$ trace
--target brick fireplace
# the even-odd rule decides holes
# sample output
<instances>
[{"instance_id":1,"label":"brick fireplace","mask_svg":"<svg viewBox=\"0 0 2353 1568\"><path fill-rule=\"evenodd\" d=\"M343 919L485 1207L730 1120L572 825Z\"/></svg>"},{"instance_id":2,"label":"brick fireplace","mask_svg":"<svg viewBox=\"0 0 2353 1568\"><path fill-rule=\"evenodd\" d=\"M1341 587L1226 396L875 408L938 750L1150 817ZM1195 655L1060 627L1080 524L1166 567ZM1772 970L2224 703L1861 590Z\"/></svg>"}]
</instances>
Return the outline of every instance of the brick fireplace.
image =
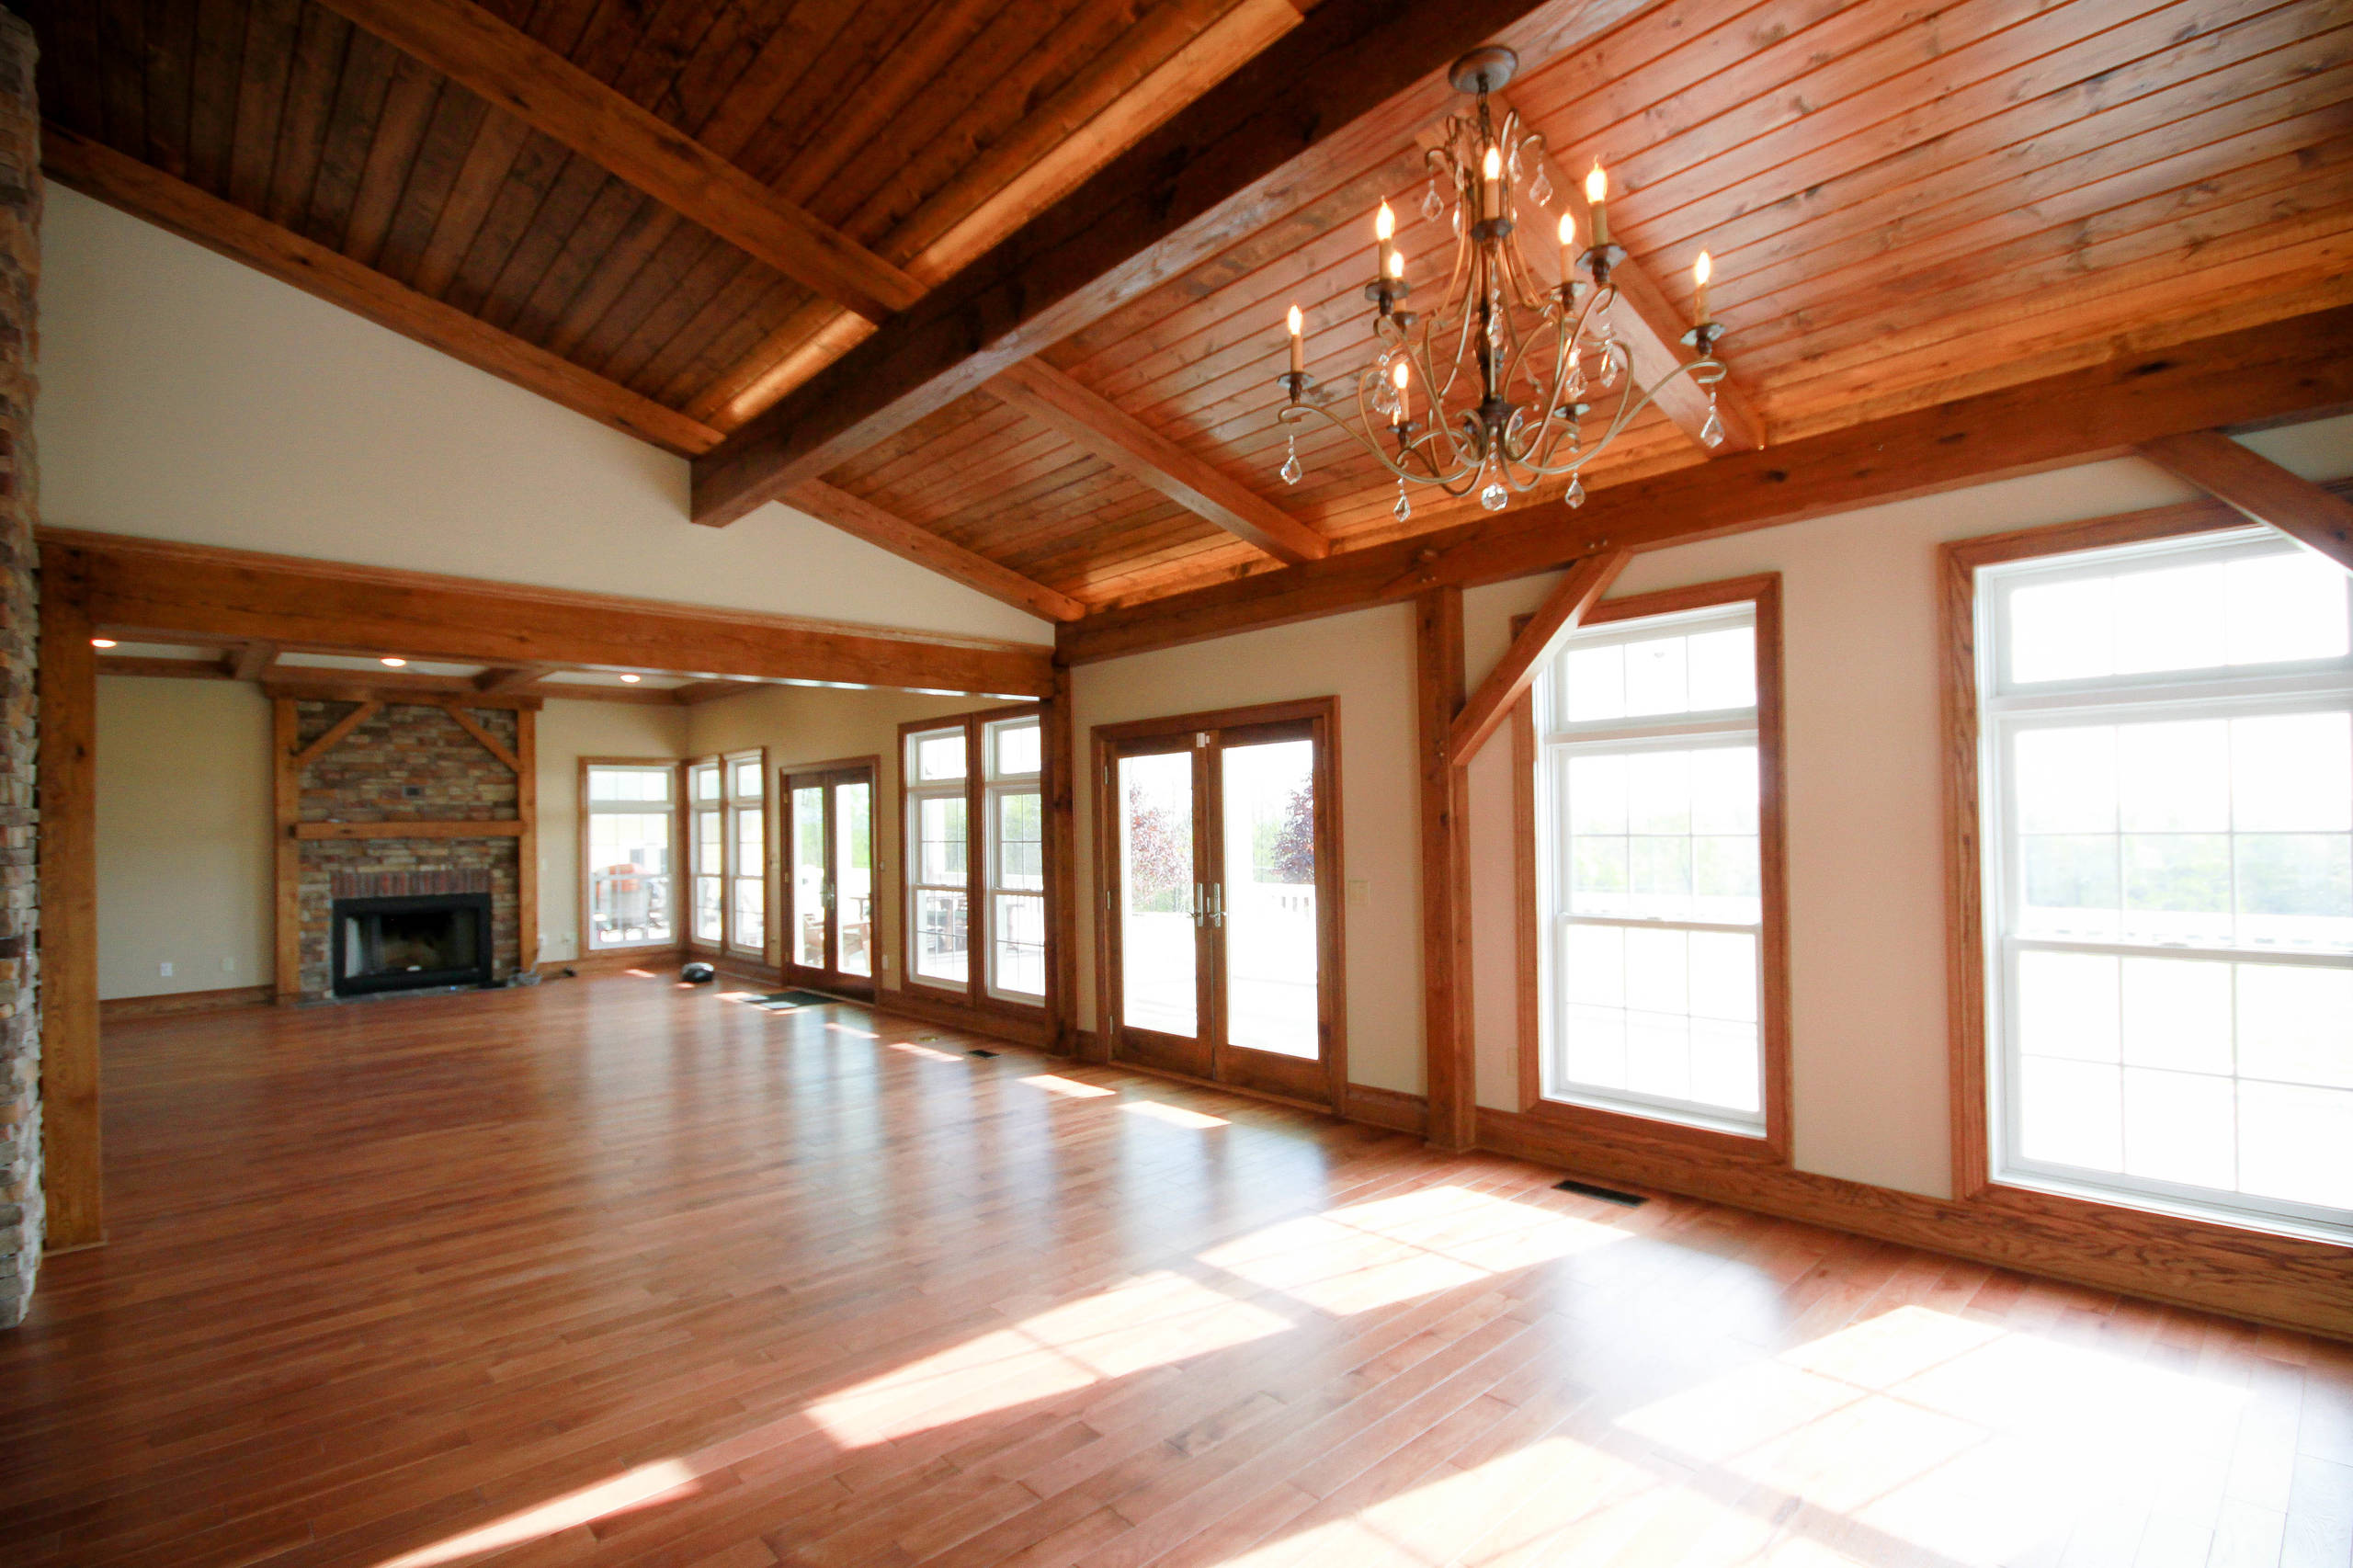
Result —
<instances>
[{"instance_id":1,"label":"brick fireplace","mask_svg":"<svg viewBox=\"0 0 2353 1568\"><path fill-rule=\"evenodd\" d=\"M531 753L532 713L513 708L470 708L455 700L369 702L282 699L281 727L290 723L295 825L290 835L299 935L296 991L302 1001L324 1000L337 994L337 906L346 908L345 946L353 947L352 910L411 912L443 903L462 906L482 895L488 896L488 979L502 983L520 966L532 794L517 766ZM344 990L352 994L396 989L396 983L354 984L347 953Z\"/></svg>"}]
</instances>

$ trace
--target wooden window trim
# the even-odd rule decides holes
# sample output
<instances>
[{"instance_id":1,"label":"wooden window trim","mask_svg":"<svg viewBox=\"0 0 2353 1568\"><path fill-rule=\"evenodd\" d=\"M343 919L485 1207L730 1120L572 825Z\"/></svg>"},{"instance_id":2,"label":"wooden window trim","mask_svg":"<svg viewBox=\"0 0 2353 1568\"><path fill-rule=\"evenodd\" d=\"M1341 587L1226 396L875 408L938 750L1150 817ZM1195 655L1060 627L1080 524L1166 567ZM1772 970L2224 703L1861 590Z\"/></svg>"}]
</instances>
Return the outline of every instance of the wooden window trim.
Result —
<instances>
[{"instance_id":1,"label":"wooden window trim","mask_svg":"<svg viewBox=\"0 0 2353 1568\"><path fill-rule=\"evenodd\" d=\"M684 792L688 776L683 766L675 757L583 756L577 759L575 787L578 818L575 903L577 925L576 956L583 960L596 954L671 952L684 948L687 908L691 897L690 874L682 860L686 820ZM596 947L590 939L591 869L589 859L591 812L588 788L590 769L599 767L663 767L671 772L671 864L674 939L665 942L647 942Z\"/></svg>"},{"instance_id":2,"label":"wooden window trim","mask_svg":"<svg viewBox=\"0 0 2353 1568\"><path fill-rule=\"evenodd\" d=\"M898 725L897 853L908 865L900 881L901 991L1033 1028L1050 1016L1050 998L1037 1002L1010 1001L989 994L986 981L987 956L981 940L987 934L984 908L987 897L985 855L986 770L983 750L987 724L1035 716L1040 722L1040 802L1051 801L1048 776L1052 765L1046 744L1047 713L1044 702L1026 702L902 722ZM907 835L910 786L907 744L910 735L961 728L964 731L966 749L967 868L965 883L969 950L967 981L961 986L918 977L914 960L916 932L914 913L915 877ZM1057 913L1049 895L1047 911L1049 949L1056 939L1053 926ZM1048 892L1051 895L1054 869L1048 868Z\"/></svg>"},{"instance_id":3,"label":"wooden window trim","mask_svg":"<svg viewBox=\"0 0 2353 1568\"><path fill-rule=\"evenodd\" d=\"M1331 869L1332 897L1318 899L1331 974L1322 1021L1327 1036L1327 1105L1310 1108L1343 1115L1350 1103L1347 1050L1345 918L1347 887L1343 826L1342 744L1338 698L1324 696L1092 726L1090 730L1095 882L1105 893L1096 898L1094 926L1096 1047L1107 1062L1118 1031L1112 934L1103 902L1115 883L1113 870L1119 858L1114 748L1122 742L1196 732L1271 723L1322 721L1324 741L1317 783L1332 805L1319 814L1316 856ZM1212 1085L1297 1106L1307 1102L1221 1082ZM1198 1082L1189 1075L1123 1062L1122 1065Z\"/></svg>"},{"instance_id":4,"label":"wooden window trim","mask_svg":"<svg viewBox=\"0 0 2353 1568\"><path fill-rule=\"evenodd\" d=\"M1538 974L1545 937L1536 903L1539 882L1536 813L1538 749L1532 690L1519 699L1512 713L1518 997L1518 1110L1532 1119L1586 1136L1646 1144L1664 1140L1745 1166L1788 1166L1792 1148L1783 656L1779 574L1770 573L1603 601L1581 619L1585 627L1738 604L1755 607L1759 801L1761 1051L1766 1119L1762 1137L1743 1135L1632 1112L1547 1100L1541 1095L1542 1017Z\"/></svg>"}]
</instances>

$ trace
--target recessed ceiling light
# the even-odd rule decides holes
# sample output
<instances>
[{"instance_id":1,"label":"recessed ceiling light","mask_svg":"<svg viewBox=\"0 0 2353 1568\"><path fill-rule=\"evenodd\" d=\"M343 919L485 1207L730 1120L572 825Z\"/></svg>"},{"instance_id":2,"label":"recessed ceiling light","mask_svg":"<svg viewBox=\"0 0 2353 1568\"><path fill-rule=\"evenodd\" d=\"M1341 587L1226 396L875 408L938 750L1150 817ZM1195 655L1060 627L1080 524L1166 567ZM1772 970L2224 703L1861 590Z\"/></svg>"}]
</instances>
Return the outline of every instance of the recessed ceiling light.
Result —
<instances>
[{"instance_id":1,"label":"recessed ceiling light","mask_svg":"<svg viewBox=\"0 0 2353 1568\"><path fill-rule=\"evenodd\" d=\"M115 648L119 645L117 640L94 636L91 640L91 644L94 648L104 649Z\"/></svg>"},{"instance_id":2,"label":"recessed ceiling light","mask_svg":"<svg viewBox=\"0 0 2353 1568\"><path fill-rule=\"evenodd\" d=\"M387 666L395 668L404 666L408 662L405 658L395 656L383 656L379 660L381 664Z\"/></svg>"},{"instance_id":3,"label":"recessed ceiling light","mask_svg":"<svg viewBox=\"0 0 2353 1568\"><path fill-rule=\"evenodd\" d=\"M634 673L624 673L619 677L623 683L635 684L641 681L642 676Z\"/></svg>"}]
</instances>

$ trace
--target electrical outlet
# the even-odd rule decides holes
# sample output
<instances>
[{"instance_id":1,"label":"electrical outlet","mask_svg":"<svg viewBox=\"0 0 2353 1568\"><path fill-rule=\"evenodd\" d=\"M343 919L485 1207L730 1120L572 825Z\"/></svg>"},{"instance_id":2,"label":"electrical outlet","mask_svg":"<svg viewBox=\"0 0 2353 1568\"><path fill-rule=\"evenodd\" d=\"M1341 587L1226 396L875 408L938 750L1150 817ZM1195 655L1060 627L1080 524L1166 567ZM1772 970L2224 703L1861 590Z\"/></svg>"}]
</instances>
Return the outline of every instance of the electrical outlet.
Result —
<instances>
[{"instance_id":1,"label":"electrical outlet","mask_svg":"<svg viewBox=\"0 0 2353 1568\"><path fill-rule=\"evenodd\" d=\"M171 960L161 961L159 968L160 975L164 977L173 977L175 971L175 965Z\"/></svg>"},{"instance_id":2,"label":"electrical outlet","mask_svg":"<svg viewBox=\"0 0 2353 1568\"><path fill-rule=\"evenodd\" d=\"M1360 879L1350 879L1347 881L1345 901L1347 907L1356 908L1368 908L1370 901L1368 881Z\"/></svg>"},{"instance_id":3,"label":"electrical outlet","mask_svg":"<svg viewBox=\"0 0 2353 1568\"><path fill-rule=\"evenodd\" d=\"M881 967L886 971L892 971L893 965L892 955L885 954L881 956Z\"/></svg>"}]
</instances>

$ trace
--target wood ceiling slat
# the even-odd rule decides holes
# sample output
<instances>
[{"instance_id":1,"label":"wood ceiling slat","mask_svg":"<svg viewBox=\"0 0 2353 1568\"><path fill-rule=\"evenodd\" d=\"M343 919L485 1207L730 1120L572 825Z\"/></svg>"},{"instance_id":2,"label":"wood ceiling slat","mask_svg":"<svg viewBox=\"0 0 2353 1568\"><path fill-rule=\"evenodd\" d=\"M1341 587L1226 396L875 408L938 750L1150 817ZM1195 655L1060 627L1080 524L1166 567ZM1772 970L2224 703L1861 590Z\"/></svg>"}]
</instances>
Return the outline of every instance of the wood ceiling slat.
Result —
<instances>
[{"instance_id":1,"label":"wood ceiling slat","mask_svg":"<svg viewBox=\"0 0 2353 1568\"><path fill-rule=\"evenodd\" d=\"M267 198L276 147L280 111L299 24L301 0L250 0L242 55L226 195L235 204L258 212Z\"/></svg>"},{"instance_id":2,"label":"wood ceiling slat","mask_svg":"<svg viewBox=\"0 0 2353 1568\"><path fill-rule=\"evenodd\" d=\"M146 65L144 119L147 136L147 161L176 177L186 178L192 102L192 79L196 41L197 9L195 0L149 0L146 20L149 45Z\"/></svg>"},{"instance_id":3,"label":"wood ceiling slat","mask_svg":"<svg viewBox=\"0 0 2353 1568\"><path fill-rule=\"evenodd\" d=\"M740 256L703 230L682 224L674 229L654 259L639 270L630 284L569 352L578 361L601 369L623 354L638 332L666 308L676 308L682 279L694 276L698 271L723 262L729 255Z\"/></svg>"},{"instance_id":4,"label":"wood ceiling slat","mask_svg":"<svg viewBox=\"0 0 2353 1568\"><path fill-rule=\"evenodd\" d=\"M105 139L105 106L100 85L103 73L99 8L82 0L19 0L20 12L35 28L40 52L36 67L36 85L44 116L74 128L94 138Z\"/></svg>"},{"instance_id":5,"label":"wood ceiling slat","mask_svg":"<svg viewBox=\"0 0 2353 1568\"><path fill-rule=\"evenodd\" d=\"M186 179L211 195L224 194L233 138L243 42L246 33L245 0L198 0L190 69Z\"/></svg>"},{"instance_id":6,"label":"wood ceiling slat","mask_svg":"<svg viewBox=\"0 0 2353 1568\"><path fill-rule=\"evenodd\" d=\"M561 208L551 213L548 203L558 198L563 171L577 161L566 147L534 131L523 140L442 292L442 297L472 313L483 314L487 296L527 236L561 222Z\"/></svg>"},{"instance_id":7,"label":"wood ceiling slat","mask_svg":"<svg viewBox=\"0 0 2353 1568\"><path fill-rule=\"evenodd\" d=\"M2072 160L2094 161L2109 169L2130 169L2139 158L2168 155L2343 100L2342 88L2328 74L2353 59L2353 28L2341 28L2164 88L2131 102L2061 121L2053 112L2052 95L1872 165L1807 197L1808 215L1790 222L1785 200L1709 235L1720 266L1718 297L1801 256L1812 256L1853 230L1913 233L1927 215L1970 196L2001 203L2015 178L2025 191L2054 189L2052 175ZM2010 140L2016 129L2037 132Z\"/></svg>"},{"instance_id":8,"label":"wood ceiling slat","mask_svg":"<svg viewBox=\"0 0 2353 1568\"><path fill-rule=\"evenodd\" d=\"M295 228L318 243L340 248L347 233L372 147L379 134L399 57L396 51L363 30L351 29L343 71L324 135L308 201Z\"/></svg>"},{"instance_id":9,"label":"wood ceiling slat","mask_svg":"<svg viewBox=\"0 0 2353 1568\"><path fill-rule=\"evenodd\" d=\"M752 350L782 321L812 296L783 279L771 279L755 297L747 300L731 319L700 335L689 348L684 333L650 362L645 374L653 395L668 405L682 406L711 378Z\"/></svg>"},{"instance_id":10,"label":"wood ceiling slat","mask_svg":"<svg viewBox=\"0 0 2353 1568\"><path fill-rule=\"evenodd\" d=\"M397 59L354 197L340 248L353 258L372 267L377 264L427 129L434 118L443 85L440 77L404 54Z\"/></svg>"},{"instance_id":11,"label":"wood ceiling slat","mask_svg":"<svg viewBox=\"0 0 2353 1568\"><path fill-rule=\"evenodd\" d=\"M435 299L443 297L525 149L536 134L529 125L512 116L491 109L479 118L470 143L433 215L430 233L419 253L410 285Z\"/></svg>"},{"instance_id":12,"label":"wood ceiling slat","mask_svg":"<svg viewBox=\"0 0 2353 1568\"><path fill-rule=\"evenodd\" d=\"M733 328L747 312L767 316L767 302L780 299L792 303L801 296L775 273L741 257L730 267L715 256L708 287L692 311L674 312L671 322L652 321L634 336L627 353L613 361L621 380L642 390L659 388L678 373L681 364L698 355L713 337Z\"/></svg>"},{"instance_id":13,"label":"wood ceiling slat","mask_svg":"<svg viewBox=\"0 0 2353 1568\"><path fill-rule=\"evenodd\" d=\"M372 266L406 284L414 278L431 242L442 207L449 200L481 126L489 112L483 101L459 85L445 81L428 117Z\"/></svg>"},{"instance_id":14,"label":"wood ceiling slat","mask_svg":"<svg viewBox=\"0 0 2353 1568\"><path fill-rule=\"evenodd\" d=\"M554 325L548 315L530 316L530 307L543 287L551 284L573 241L608 188L620 186L604 169L572 153L549 186L529 225L509 249L477 307L485 319L511 331L524 327L543 336ZM585 275L584 266L574 276Z\"/></svg>"},{"instance_id":15,"label":"wood ceiling slat","mask_svg":"<svg viewBox=\"0 0 2353 1568\"><path fill-rule=\"evenodd\" d=\"M146 125L148 83L146 26L143 0L84 0L95 9L104 6L106 34L118 42L103 55L101 85L106 140L143 161L150 153Z\"/></svg>"},{"instance_id":16,"label":"wood ceiling slat","mask_svg":"<svg viewBox=\"0 0 2353 1568\"><path fill-rule=\"evenodd\" d=\"M284 227L298 228L308 209L352 29L342 18L318 6L306 6L300 19L292 61L284 93L267 195L260 214Z\"/></svg>"}]
</instances>

